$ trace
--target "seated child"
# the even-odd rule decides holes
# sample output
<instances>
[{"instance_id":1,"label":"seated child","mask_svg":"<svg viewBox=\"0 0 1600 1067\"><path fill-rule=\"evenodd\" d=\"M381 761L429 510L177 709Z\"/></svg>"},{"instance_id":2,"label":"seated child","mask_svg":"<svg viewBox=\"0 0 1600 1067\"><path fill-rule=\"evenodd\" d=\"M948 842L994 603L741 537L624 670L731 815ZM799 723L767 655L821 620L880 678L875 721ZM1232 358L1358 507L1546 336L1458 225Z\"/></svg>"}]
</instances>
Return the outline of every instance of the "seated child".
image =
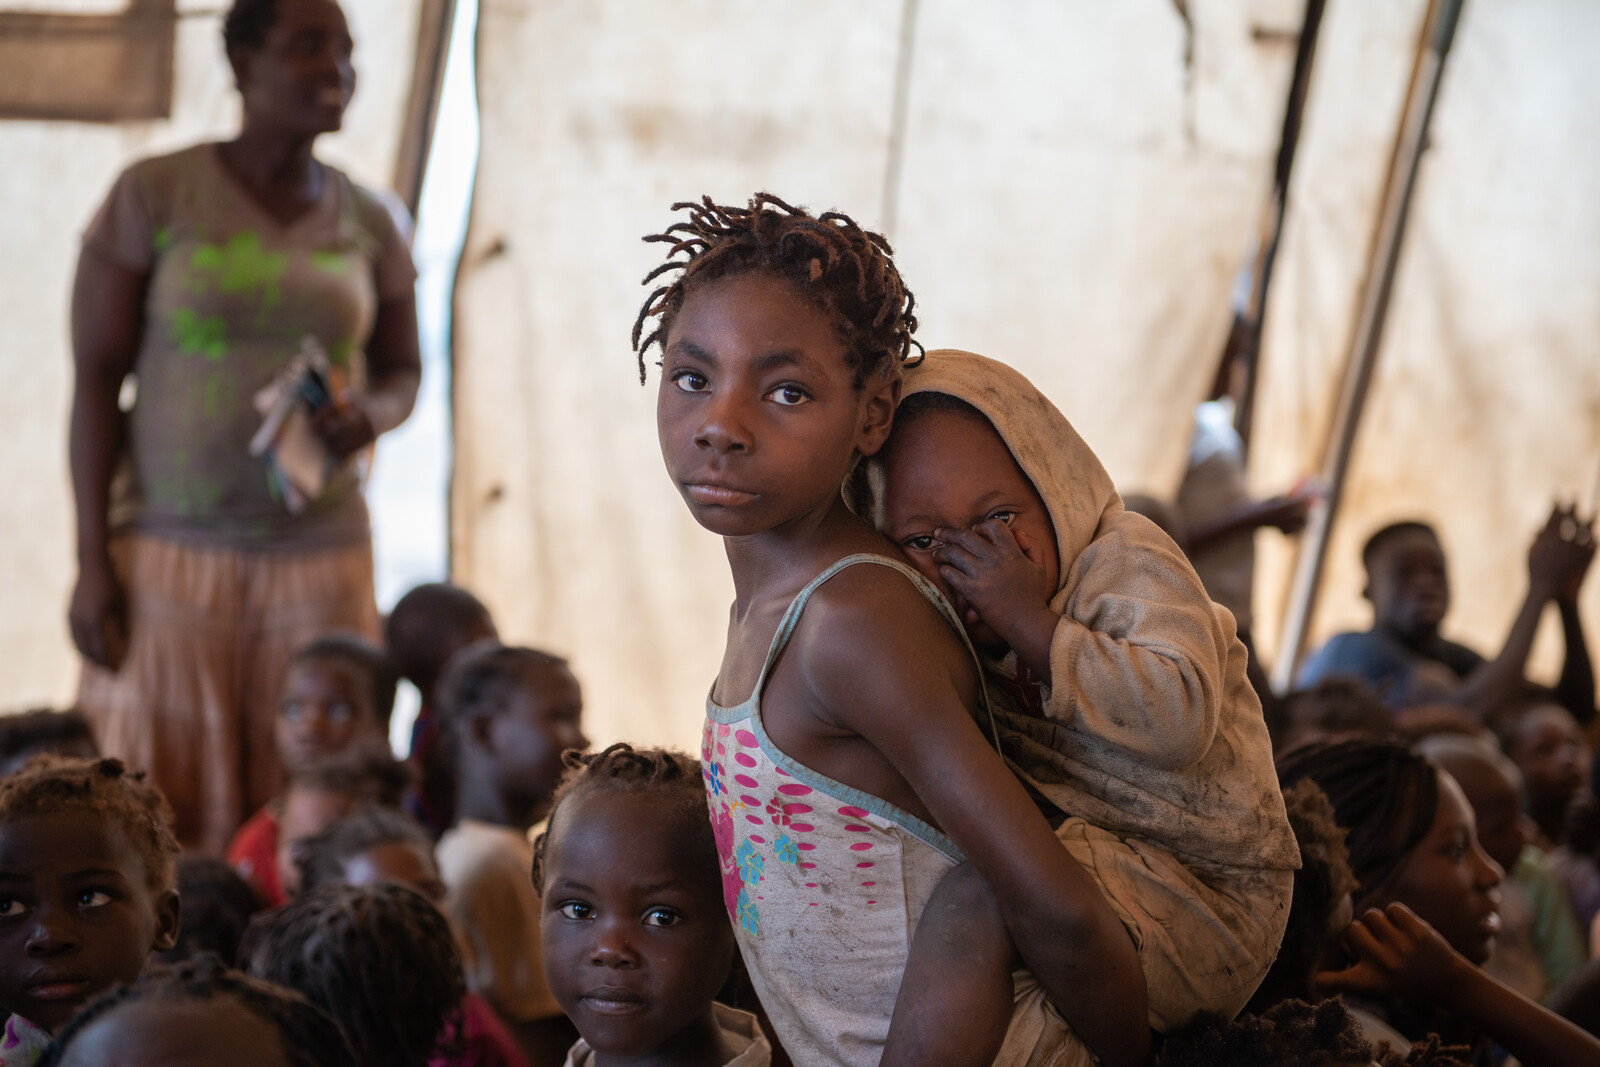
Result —
<instances>
[{"instance_id":1,"label":"seated child","mask_svg":"<svg viewBox=\"0 0 1600 1067\"><path fill-rule=\"evenodd\" d=\"M1020 776L1061 815L1057 837L1098 883L1139 948L1153 1028L1162 1032L1183 1025L1199 1011L1238 1012L1267 971L1285 927L1298 853L1279 795L1268 736L1230 613L1214 604L1176 545L1149 520L1124 510L1103 466L1056 408L1014 369L968 352L935 351L909 372L889 443L867 471L877 523L927 577L948 591L987 669L1003 750ZM958 946L1007 938L1006 930L980 922L985 911L945 912L918 928L896 1021L962 1010L972 975L960 966Z\"/></svg>"},{"instance_id":2,"label":"seated child","mask_svg":"<svg viewBox=\"0 0 1600 1067\"><path fill-rule=\"evenodd\" d=\"M363 639L352 635L332 635L317 639L294 654L287 668L275 734L280 762L287 779L315 763L329 760L363 743L387 743L388 721L394 707L395 679L384 653ZM268 906L276 906L285 900L284 888L278 884L275 862L282 803L281 796L260 809L237 831L226 852L228 861L249 881Z\"/></svg>"},{"instance_id":3,"label":"seated child","mask_svg":"<svg viewBox=\"0 0 1600 1067\"><path fill-rule=\"evenodd\" d=\"M1484 968L1499 981L1532 1000L1541 1002L1587 959L1586 942L1562 883L1546 864L1544 853L1531 842L1522 813L1521 774L1489 737L1446 733L1426 736L1413 747L1455 778L1473 809L1478 837L1485 851L1505 872L1498 909L1500 924L1494 950Z\"/></svg>"},{"instance_id":4,"label":"seated child","mask_svg":"<svg viewBox=\"0 0 1600 1067\"><path fill-rule=\"evenodd\" d=\"M1523 775L1525 808L1538 833L1534 843L1547 852L1564 842L1569 807L1582 790L1592 754L1580 726L1567 709L1548 700L1536 700L1529 704L1516 706L1488 720L1505 754Z\"/></svg>"},{"instance_id":5,"label":"seated child","mask_svg":"<svg viewBox=\"0 0 1600 1067\"><path fill-rule=\"evenodd\" d=\"M1366 738L1312 745L1287 756L1280 770L1285 790L1308 778L1324 790L1347 837L1350 865L1357 882L1353 921L1341 938L1345 957L1315 977L1323 994L1342 993L1374 1043L1379 1037L1401 1047L1432 1032L1487 1052L1495 1043L1524 1063L1555 1067L1580 1067L1600 1062L1600 1042L1497 981L1482 969L1497 939L1500 868L1483 850L1476 835L1474 811L1451 775L1403 745Z\"/></svg>"},{"instance_id":6,"label":"seated child","mask_svg":"<svg viewBox=\"0 0 1600 1067\"><path fill-rule=\"evenodd\" d=\"M684 754L617 744L596 755L567 757L571 769L556 795L546 829L536 842L533 881L543 900L543 959L554 995L582 1035L566 1059L566 1067L639 1064L692 1064L701 1067L768 1067L772 1050L755 1016L713 1001L730 974L736 944L724 905L717 848L707 817L699 763Z\"/></svg>"},{"instance_id":7,"label":"seated child","mask_svg":"<svg viewBox=\"0 0 1600 1067\"><path fill-rule=\"evenodd\" d=\"M458 932L468 988L490 1002L511 1029L533 1067L559 1064L575 1034L548 986L540 963L539 898L528 878L533 856L528 831L545 816L562 772L562 751L588 747L581 729L582 694L564 660L532 649L489 644L469 649L452 664L440 686L439 713L441 743L456 772L455 825L440 838L436 853L447 892L445 905Z\"/></svg>"},{"instance_id":8,"label":"seated child","mask_svg":"<svg viewBox=\"0 0 1600 1067\"><path fill-rule=\"evenodd\" d=\"M441 908L446 892L435 861L433 841L415 821L399 810L367 805L327 826L322 832L303 842L298 858L302 892L312 892L324 885L366 886L385 882L407 886ZM527 1062L513 1038L486 1001L469 991L463 998L458 1051L431 1059L429 1067L527 1067Z\"/></svg>"},{"instance_id":9,"label":"seated child","mask_svg":"<svg viewBox=\"0 0 1600 1067\"><path fill-rule=\"evenodd\" d=\"M847 475L888 437L917 321L886 241L837 211L814 216L763 192L742 207L685 202L689 218L645 239L671 244L670 259L646 277L683 272L651 293L635 322L640 375L650 346L662 345L656 429L666 467L696 522L723 538L735 590L722 665L708 700L700 755L729 908L751 979L781 1044L801 1063L1087 1063L1093 1054L1110 1067L1144 1065L1152 1054L1144 982L1134 941L1089 872L1056 843L1050 826L994 749L978 663L947 600L842 499ZM941 879L964 858L988 887L1012 938L962 962L986 1008L945 1013L896 1048L886 1042L911 938ZM1016 953L1037 981L1013 1002L1010 975ZM1063 1012L1046 1014L1042 989Z\"/></svg>"},{"instance_id":10,"label":"seated child","mask_svg":"<svg viewBox=\"0 0 1600 1067\"><path fill-rule=\"evenodd\" d=\"M1397 522L1374 533L1361 552L1368 579L1363 594L1373 605L1374 623L1369 632L1337 634L1308 659L1299 672L1298 685L1308 686L1328 677L1343 675L1364 679L1391 708L1446 702L1460 704L1482 719L1521 699L1528 685L1524 673L1539 620L1547 603L1557 604L1563 627L1567 656L1558 688L1559 700L1582 723L1595 719L1594 675L1577 608L1578 591L1596 550L1591 521L1579 521L1574 509L1557 506L1536 538L1528 556L1529 590L1503 647L1493 661L1442 637L1439 629L1451 603L1444 550L1433 527L1417 521Z\"/></svg>"},{"instance_id":11,"label":"seated child","mask_svg":"<svg viewBox=\"0 0 1600 1067\"><path fill-rule=\"evenodd\" d=\"M177 862L177 885L182 911L182 920L176 944L169 950L156 954L156 959L163 964L173 965L209 952L230 965L237 959L240 941L251 919L262 908L253 888L224 860L208 856L184 855Z\"/></svg>"},{"instance_id":12,"label":"seated child","mask_svg":"<svg viewBox=\"0 0 1600 1067\"><path fill-rule=\"evenodd\" d=\"M281 818L275 858L277 880L283 894L279 904L300 892L298 854L305 841L322 832L328 825L367 804L397 808L410 779L404 764L391 758L386 747L370 747L305 768L292 776L281 798Z\"/></svg>"},{"instance_id":13,"label":"seated child","mask_svg":"<svg viewBox=\"0 0 1600 1067\"><path fill-rule=\"evenodd\" d=\"M51 752L65 757L96 758L100 753L87 721L81 713L75 710L62 711L40 708L13 715L0 716L0 778L9 775L22 767L30 758L42 752Z\"/></svg>"},{"instance_id":14,"label":"seated child","mask_svg":"<svg viewBox=\"0 0 1600 1067\"><path fill-rule=\"evenodd\" d=\"M333 1018L298 993L226 968L214 957L202 956L167 969L156 969L134 984L121 987L90 1004L61 1033L40 1067L171 1067L175 1064L227 1064L231 1067L351 1067L355 1062L343 1033Z\"/></svg>"},{"instance_id":15,"label":"seated child","mask_svg":"<svg viewBox=\"0 0 1600 1067\"><path fill-rule=\"evenodd\" d=\"M296 991L337 1020L351 1044L354 1067L426 1067L457 1031L464 982L448 921L439 910L410 888L392 884L376 884L362 888L328 884L252 921L241 949L241 964L249 974Z\"/></svg>"},{"instance_id":16,"label":"seated child","mask_svg":"<svg viewBox=\"0 0 1600 1067\"><path fill-rule=\"evenodd\" d=\"M169 807L159 793L115 760L70 759L44 754L0 783L0 1009L10 1013L0 1045L0 1067L34 1065L49 1042L87 1002L117 984L135 981L144 970L153 952L172 948L178 931L179 903L174 881L175 841Z\"/></svg>"},{"instance_id":17,"label":"seated child","mask_svg":"<svg viewBox=\"0 0 1600 1067\"><path fill-rule=\"evenodd\" d=\"M1312 687L1291 692L1278 701L1272 713L1267 716L1267 724L1273 739L1275 753L1283 753L1308 743L1347 736L1388 736L1395 732L1395 716L1362 682L1347 678L1329 678Z\"/></svg>"},{"instance_id":18,"label":"seated child","mask_svg":"<svg viewBox=\"0 0 1600 1067\"><path fill-rule=\"evenodd\" d=\"M470 591L449 583L422 583L402 596L386 619L384 635L387 652L400 677L414 684L422 702L412 729L409 756L417 782L406 798L406 809L436 837L451 824L455 790L451 769L443 758L437 739L437 683L451 659L467 646L499 636L488 610Z\"/></svg>"}]
</instances>

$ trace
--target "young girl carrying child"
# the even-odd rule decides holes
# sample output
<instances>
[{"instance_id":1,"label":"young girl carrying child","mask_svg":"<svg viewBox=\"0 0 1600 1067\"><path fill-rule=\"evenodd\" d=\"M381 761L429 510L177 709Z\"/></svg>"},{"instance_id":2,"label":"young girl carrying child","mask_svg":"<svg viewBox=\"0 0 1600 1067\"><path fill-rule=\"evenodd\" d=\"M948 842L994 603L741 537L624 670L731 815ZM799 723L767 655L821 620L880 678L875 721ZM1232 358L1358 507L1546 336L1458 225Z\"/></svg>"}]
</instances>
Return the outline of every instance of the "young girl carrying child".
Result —
<instances>
[{"instance_id":1,"label":"young girl carrying child","mask_svg":"<svg viewBox=\"0 0 1600 1067\"><path fill-rule=\"evenodd\" d=\"M537 840L532 879L543 900L543 962L554 994L583 1037L567 1056L566 1067L622 1067L636 1063L665 1067L768 1067L772 1050L755 1016L713 1001L729 976L734 950L733 932L722 905L717 847L705 815L700 765L685 755L663 750L636 750L620 743L594 755L567 754L569 771L560 788L546 830Z\"/></svg>"},{"instance_id":2,"label":"young girl carrying child","mask_svg":"<svg viewBox=\"0 0 1600 1067\"><path fill-rule=\"evenodd\" d=\"M115 985L136 980L154 951L172 948L180 914L173 864L178 848L172 830L170 810L161 795L114 759L94 760L41 756L0 783L0 1009L12 1013L0 1042L0 1067L22 1067L36 1063L52 1037L90 1000Z\"/></svg>"},{"instance_id":3,"label":"young girl carrying child","mask_svg":"<svg viewBox=\"0 0 1600 1067\"><path fill-rule=\"evenodd\" d=\"M1139 948L1153 1026L1162 1033L1183 1026L1200 1010L1233 1015L1244 1006L1273 959L1285 927L1298 853L1277 784L1270 741L1230 612L1215 605L1178 547L1148 519L1125 510L1102 464L1054 405L1015 369L972 353L936 350L909 371L890 442L864 473L874 519L927 577L948 591L985 663L1004 753L1020 777L1059 813L1052 819L1062 846L1091 873ZM982 918L991 911L964 901L918 931L890 1039L971 1003L959 966L968 942L1005 943L1005 929ZM988 892L980 883L966 889L981 900Z\"/></svg>"},{"instance_id":4,"label":"young girl carrying child","mask_svg":"<svg viewBox=\"0 0 1600 1067\"><path fill-rule=\"evenodd\" d=\"M988 884L1011 938L1077 1035L1109 1065L1145 1063L1151 1054L1143 980L1134 943L1091 875L1055 842L1050 826L987 741L979 669L956 616L937 590L903 562L894 545L846 508L840 489L858 458L876 453L888 435L916 320L885 240L835 212L813 217L763 193L743 208L688 203L689 219L650 239L672 244L668 262L645 279L679 268L683 276L650 295L634 327L642 374L644 350L662 345L657 425L666 466L697 522L723 537L736 589L723 664L711 693L702 747L705 786L723 870L724 894L752 980L784 1046L798 1063L878 1064L916 923L940 879L965 857ZM1011 1018L1011 988L993 996L1014 963L1008 946L962 962L974 991L991 995L984 1009L941 1018L928 1063L990 1062L996 1014ZM1035 992L1024 997L1000 1063L1089 1055L1077 1038L1042 1012ZM642 327L654 316L660 324L639 344ZM916 1059L920 1049L886 1051Z\"/></svg>"}]
</instances>

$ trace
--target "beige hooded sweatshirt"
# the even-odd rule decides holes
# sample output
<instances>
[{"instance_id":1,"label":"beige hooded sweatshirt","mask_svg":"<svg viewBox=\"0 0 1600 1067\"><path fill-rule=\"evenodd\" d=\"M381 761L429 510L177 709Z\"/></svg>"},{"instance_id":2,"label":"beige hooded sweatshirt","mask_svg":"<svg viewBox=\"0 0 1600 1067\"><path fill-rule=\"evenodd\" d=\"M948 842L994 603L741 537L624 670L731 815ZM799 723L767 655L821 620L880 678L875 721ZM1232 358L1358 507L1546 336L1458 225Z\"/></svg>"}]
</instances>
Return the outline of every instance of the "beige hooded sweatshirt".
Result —
<instances>
[{"instance_id":1,"label":"beige hooded sweatshirt","mask_svg":"<svg viewBox=\"0 0 1600 1067\"><path fill-rule=\"evenodd\" d=\"M1116 834L1144 839L1184 859L1228 867L1287 870L1299 867L1298 849L1286 818L1259 700L1246 679L1246 652L1228 610L1212 603L1190 563L1171 539L1145 517L1127 511L1098 458L1054 405L1017 371L992 359L956 350L935 350L906 374L904 396L937 391L965 401L987 416L1043 499L1054 524L1062 580L1049 606L1062 617L1052 639L1049 684L1043 687L1044 718L994 702L1004 755L1015 771L1061 811ZM987 668L1006 680L1015 677L1015 654ZM867 492L881 491L881 471L867 471Z\"/></svg>"}]
</instances>

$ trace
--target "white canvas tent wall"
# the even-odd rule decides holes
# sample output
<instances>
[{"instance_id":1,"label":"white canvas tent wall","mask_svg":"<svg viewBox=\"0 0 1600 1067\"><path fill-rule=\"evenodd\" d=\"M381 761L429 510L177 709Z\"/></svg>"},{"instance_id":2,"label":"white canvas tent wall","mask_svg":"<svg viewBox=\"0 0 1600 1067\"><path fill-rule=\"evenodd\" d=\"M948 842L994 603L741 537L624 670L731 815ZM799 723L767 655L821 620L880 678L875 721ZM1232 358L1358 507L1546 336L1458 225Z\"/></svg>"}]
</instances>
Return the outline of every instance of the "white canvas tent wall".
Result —
<instances>
[{"instance_id":1,"label":"white canvas tent wall","mask_svg":"<svg viewBox=\"0 0 1600 1067\"><path fill-rule=\"evenodd\" d=\"M491 602L507 636L570 654L590 696L590 736L690 743L719 650L730 591L718 544L689 521L660 467L652 427L653 389L634 385L626 337L654 253L637 238L664 225L670 201L704 192L735 201L762 186L814 207L840 206L871 226L888 218L931 345L963 345L1013 361L1053 394L1125 486L1171 492L1182 466L1189 408L1203 390L1227 325L1230 283L1262 208L1302 3L1297 0L1021 0L983 7L943 0L832 0L801 6L742 0L681 0L665 6L615 0L484 0L480 36L484 155L458 297L453 568ZM1367 531L1400 514L1421 513L1444 526L1456 573L1455 633L1487 650L1497 645L1521 591L1520 558L1552 493L1590 494L1600 456L1600 202L1600 94L1593 54L1600 14L1587 0L1468 0L1422 178L1388 336L1313 636L1366 623L1354 550ZM0 705L68 697L74 668L61 618L70 579L71 531L63 444L69 371L64 317L77 233L118 168L136 155L229 129L234 106L216 42L215 4L184 0L174 119L120 128L0 121L5 201L0 220L0 351L11 387L0 394L0 544L9 554L0 613ZM1423 0L1330 0L1269 317L1252 477L1272 492L1317 466L1393 127L1423 12ZM328 149L365 181L389 180L410 67L418 0L350 0L364 82L345 134ZM1286 545L1264 534L1257 627L1269 656L1287 570ZM1584 615L1600 619L1600 580L1589 580Z\"/></svg>"},{"instance_id":2,"label":"white canvas tent wall","mask_svg":"<svg viewBox=\"0 0 1600 1067\"><path fill-rule=\"evenodd\" d=\"M229 136L236 127L237 103L221 46L219 13L226 5L200 0L180 0L172 114L166 121L112 125L0 119L0 361L7 385L0 393L0 548L5 554L0 596L0 641L5 667L0 673L0 708L13 709L35 703L71 701L77 669L64 622L74 565L71 499L66 460L66 420L72 379L66 315L80 233L121 168L137 158L203 139ZM417 45L418 16L423 0L343 0L357 43L359 86L343 132L323 141L324 156L366 183L388 187L394 180ZM0 0L0 10L74 10L70 0ZM115 9L115 3L98 3L95 10Z\"/></svg>"},{"instance_id":3,"label":"white canvas tent wall","mask_svg":"<svg viewBox=\"0 0 1600 1067\"><path fill-rule=\"evenodd\" d=\"M818 208L839 206L871 226L893 214L899 264L918 296L924 342L973 348L1016 363L1054 396L1125 486L1171 492L1182 466L1189 410L1206 386L1228 322L1228 287L1262 209L1302 4L1239 1L1016 2L980 8L942 0L808 5L803 11L725 0L658 5L489 0L480 27L484 152L458 294L454 561L457 577L483 590L510 635L570 654L590 693L591 736L690 743L721 645L730 592L718 544L690 522L662 473L652 432L653 389L631 384L625 335L654 255L636 239L664 224L669 201L705 194L736 201L761 187ZM1581 0L1470 0L1446 83L1378 383L1312 640L1366 622L1351 561L1361 536L1401 511L1422 511L1444 527L1458 578L1452 632L1486 649L1497 648L1520 592L1523 550L1553 493L1578 490L1600 459L1596 189L1595 9ZM1277 491L1316 468L1385 164L1425 9L1421 0L1381 5L1332 0L1314 75L1303 152L1269 323L1253 475L1261 492ZM1290 563L1276 534L1264 534L1259 627L1270 655ZM1600 580L1589 581L1584 612L1597 616ZM1557 652L1545 640L1538 661L1547 673Z\"/></svg>"}]
</instances>

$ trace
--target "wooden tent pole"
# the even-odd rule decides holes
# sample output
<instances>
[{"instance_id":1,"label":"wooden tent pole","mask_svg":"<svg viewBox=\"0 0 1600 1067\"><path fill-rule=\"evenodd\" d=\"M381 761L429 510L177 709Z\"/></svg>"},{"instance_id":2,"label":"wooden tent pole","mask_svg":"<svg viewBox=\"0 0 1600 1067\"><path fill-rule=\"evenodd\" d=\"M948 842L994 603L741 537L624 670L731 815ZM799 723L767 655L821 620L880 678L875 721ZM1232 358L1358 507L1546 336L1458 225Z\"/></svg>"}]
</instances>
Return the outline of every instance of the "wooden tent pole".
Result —
<instances>
[{"instance_id":1,"label":"wooden tent pole","mask_svg":"<svg viewBox=\"0 0 1600 1067\"><path fill-rule=\"evenodd\" d=\"M417 213L429 154L431 147L458 0L423 0L418 15L417 44L410 88L401 127L401 140L397 151L392 186L414 219Z\"/></svg>"},{"instance_id":2,"label":"wooden tent pole","mask_svg":"<svg viewBox=\"0 0 1600 1067\"><path fill-rule=\"evenodd\" d=\"M1280 143L1274 166L1273 192L1260 230L1260 238L1252 271L1251 293L1247 307L1238 313L1250 329L1248 346L1242 354L1245 375L1235 416L1235 426L1247 452L1251 435L1260 364L1260 350L1268 292L1284 223L1290 179L1297 150L1319 33L1327 0L1307 0L1297 43L1295 62L1286 104ZM1224 357L1225 362L1231 362L1237 355L1230 346Z\"/></svg>"},{"instance_id":3,"label":"wooden tent pole","mask_svg":"<svg viewBox=\"0 0 1600 1067\"><path fill-rule=\"evenodd\" d=\"M1315 606L1330 533L1338 513L1355 438L1375 368L1418 171L1445 66L1464 0L1431 0L1394 147L1343 377L1340 399L1324 450L1322 477L1328 492L1321 505L1313 508L1301 544L1271 680L1275 691L1287 692L1303 648Z\"/></svg>"}]
</instances>

